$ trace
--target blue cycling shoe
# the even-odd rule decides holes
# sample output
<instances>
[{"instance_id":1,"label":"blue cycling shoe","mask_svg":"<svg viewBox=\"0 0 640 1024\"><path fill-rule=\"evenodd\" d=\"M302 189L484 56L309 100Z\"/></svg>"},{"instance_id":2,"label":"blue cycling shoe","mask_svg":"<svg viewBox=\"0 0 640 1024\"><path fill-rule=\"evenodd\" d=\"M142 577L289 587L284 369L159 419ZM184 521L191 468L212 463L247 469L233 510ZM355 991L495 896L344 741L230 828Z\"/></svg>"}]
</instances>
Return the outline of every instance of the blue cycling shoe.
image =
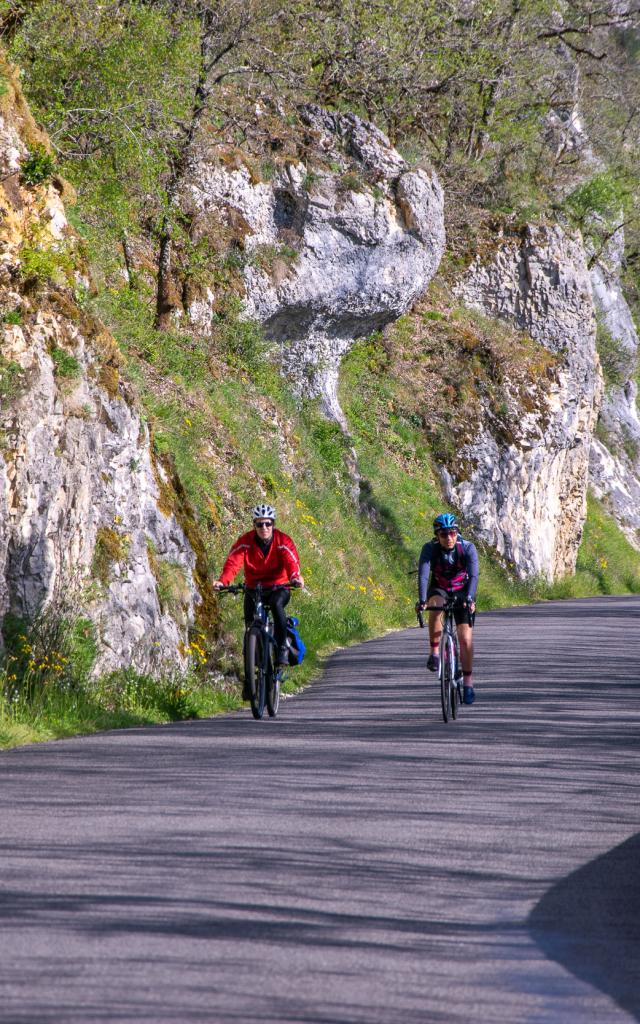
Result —
<instances>
[{"instance_id":1,"label":"blue cycling shoe","mask_svg":"<svg viewBox=\"0 0 640 1024\"><path fill-rule=\"evenodd\" d=\"M472 705L475 700L475 692L473 686L464 686L463 689L463 700L465 705Z\"/></svg>"},{"instance_id":2,"label":"blue cycling shoe","mask_svg":"<svg viewBox=\"0 0 640 1024\"><path fill-rule=\"evenodd\" d=\"M427 669L433 672L437 672L439 668L439 657L431 653L427 661Z\"/></svg>"}]
</instances>

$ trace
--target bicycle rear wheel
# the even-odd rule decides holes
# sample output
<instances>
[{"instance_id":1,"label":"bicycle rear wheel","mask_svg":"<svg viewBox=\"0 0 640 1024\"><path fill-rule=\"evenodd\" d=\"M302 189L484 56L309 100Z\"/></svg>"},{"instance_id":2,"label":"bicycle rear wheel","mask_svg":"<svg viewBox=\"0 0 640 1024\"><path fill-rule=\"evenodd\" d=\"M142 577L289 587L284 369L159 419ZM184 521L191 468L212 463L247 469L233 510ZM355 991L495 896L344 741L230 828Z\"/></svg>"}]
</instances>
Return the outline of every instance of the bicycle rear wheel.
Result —
<instances>
[{"instance_id":1,"label":"bicycle rear wheel","mask_svg":"<svg viewBox=\"0 0 640 1024\"><path fill-rule=\"evenodd\" d=\"M454 682L454 657L453 644L449 634L443 633L440 645L440 662L439 671L441 691L441 702L443 719L446 724L452 714L455 718L455 711L452 710L452 701Z\"/></svg>"},{"instance_id":2,"label":"bicycle rear wheel","mask_svg":"<svg viewBox=\"0 0 640 1024\"><path fill-rule=\"evenodd\" d=\"M264 713L266 690L266 683L264 667L263 646L263 638L258 628L252 628L247 632L244 657L245 665L245 678L247 682L252 713L254 718L261 719Z\"/></svg>"}]
</instances>

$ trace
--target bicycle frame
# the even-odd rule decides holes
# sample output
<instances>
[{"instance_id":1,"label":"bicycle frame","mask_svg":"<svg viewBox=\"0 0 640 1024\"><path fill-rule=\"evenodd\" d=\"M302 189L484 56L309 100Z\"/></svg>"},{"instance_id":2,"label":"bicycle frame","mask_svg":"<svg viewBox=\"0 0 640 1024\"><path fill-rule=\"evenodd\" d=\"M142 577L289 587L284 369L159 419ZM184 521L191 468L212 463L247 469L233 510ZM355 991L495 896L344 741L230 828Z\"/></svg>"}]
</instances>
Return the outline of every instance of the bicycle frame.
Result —
<instances>
[{"instance_id":1,"label":"bicycle frame","mask_svg":"<svg viewBox=\"0 0 640 1024\"><path fill-rule=\"evenodd\" d=\"M277 667L275 653L276 646L272 613L264 598L264 593L279 589L291 589L288 584L275 584L269 587L259 583L254 587L248 588L245 583L220 588L219 593L250 593L253 597L253 615L251 621L246 625L243 641L243 656L245 672L245 686L248 690L252 713L255 718L261 719L266 705L270 717L275 717L278 711L280 692L280 684L283 678L283 672Z\"/></svg>"},{"instance_id":2,"label":"bicycle frame","mask_svg":"<svg viewBox=\"0 0 640 1024\"><path fill-rule=\"evenodd\" d=\"M455 608L466 607L466 600L462 602L457 598L449 598L440 607L428 607L427 611L440 613L442 621L442 629L439 646L439 664L438 675L440 683L443 720L447 723L450 715L455 719L458 707L462 702L461 681L462 677L460 651L454 612ZM420 610L417 614L420 626L424 628L424 620Z\"/></svg>"},{"instance_id":3,"label":"bicycle frame","mask_svg":"<svg viewBox=\"0 0 640 1024\"><path fill-rule=\"evenodd\" d=\"M263 602L263 591L275 588L265 588L262 584L258 583L255 588L250 588L244 587L245 591L249 590L255 594L254 616L252 622L247 625L245 631L245 637L253 626L259 627L265 642L263 645L263 669L267 671L267 663L271 654L272 648L275 648L275 641L273 633L273 621L270 608Z\"/></svg>"}]
</instances>

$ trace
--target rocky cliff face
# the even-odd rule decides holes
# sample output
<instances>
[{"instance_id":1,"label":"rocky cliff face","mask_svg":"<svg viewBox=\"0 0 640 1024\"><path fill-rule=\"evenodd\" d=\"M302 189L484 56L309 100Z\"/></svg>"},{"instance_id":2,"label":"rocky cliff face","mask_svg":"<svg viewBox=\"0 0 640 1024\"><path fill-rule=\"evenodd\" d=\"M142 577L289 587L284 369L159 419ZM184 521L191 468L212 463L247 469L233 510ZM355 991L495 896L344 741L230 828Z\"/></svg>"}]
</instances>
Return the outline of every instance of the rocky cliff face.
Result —
<instances>
[{"instance_id":1,"label":"rocky cliff face","mask_svg":"<svg viewBox=\"0 0 640 1024\"><path fill-rule=\"evenodd\" d=\"M590 278L581 239L567 235L558 227L530 227L516 237L504 236L496 239L496 252L487 263L477 258L456 288L462 303L524 331L556 356L554 379L548 383L542 402L524 404L517 438L506 444L498 439L490 419L463 455L474 468L467 479L457 479L445 471L444 480L450 499L459 506L482 540L496 548L521 576L542 575L552 580L574 570L585 517L590 445L602 396L602 381L596 349L596 323Z\"/></svg>"},{"instance_id":2,"label":"rocky cliff face","mask_svg":"<svg viewBox=\"0 0 640 1024\"><path fill-rule=\"evenodd\" d=\"M591 278L605 368L609 370L597 433L591 446L590 481L594 492L610 510L632 544L640 549L640 423L637 406L637 386L634 379L637 363L638 337L630 310L623 294L620 279L620 269L624 248L624 235L621 228L611 240L606 251L592 267Z\"/></svg>"},{"instance_id":3,"label":"rocky cliff face","mask_svg":"<svg viewBox=\"0 0 640 1024\"><path fill-rule=\"evenodd\" d=\"M197 558L178 521L168 475L152 461L148 432L119 378L116 345L105 330L81 310L73 294L83 285L58 183L26 184L19 172L28 153L25 136L33 143L34 133L15 78L4 97L0 123L0 310L0 448L0 622L7 613L30 619L59 589L75 589L78 612L88 613L99 628L99 670L131 665L143 670L184 661L189 629L203 600L198 589Z\"/></svg>"},{"instance_id":4,"label":"rocky cliff face","mask_svg":"<svg viewBox=\"0 0 640 1024\"><path fill-rule=\"evenodd\" d=\"M230 169L204 153L194 165L183 202L191 217L192 229L197 236L207 232L207 221L213 212L227 224L242 225L246 315L261 321L267 336L283 346L283 366L300 394L322 396L326 412L343 422L336 392L339 361L355 339L380 329L406 311L426 287L437 268L445 245L442 190L433 172L410 169L380 130L352 115L339 115L310 106L303 113L314 149L324 157L310 172L302 162L288 162L278 168L270 181L255 181L247 167ZM212 291L192 302L188 311L192 321L205 331L213 318L216 296Z\"/></svg>"}]
</instances>

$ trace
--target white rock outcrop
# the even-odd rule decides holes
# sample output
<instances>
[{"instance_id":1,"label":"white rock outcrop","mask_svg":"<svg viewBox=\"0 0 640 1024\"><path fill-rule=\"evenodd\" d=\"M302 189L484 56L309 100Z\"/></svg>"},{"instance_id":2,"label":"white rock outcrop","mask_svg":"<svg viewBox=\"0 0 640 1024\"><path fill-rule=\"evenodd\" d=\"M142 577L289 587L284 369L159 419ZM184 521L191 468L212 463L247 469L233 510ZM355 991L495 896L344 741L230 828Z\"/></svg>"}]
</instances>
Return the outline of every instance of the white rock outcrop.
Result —
<instances>
[{"instance_id":1,"label":"white rock outcrop","mask_svg":"<svg viewBox=\"0 0 640 1024\"><path fill-rule=\"evenodd\" d=\"M574 570L586 512L589 453L602 393L602 381L596 349L596 325L590 279L581 239L569 236L558 227L528 227L521 235L501 238L495 256L486 264L477 259L459 283L456 292L465 305L502 320L524 332L555 355L554 379L545 385L544 396L537 411L523 411L517 439L507 445L492 433L490 418L476 440L462 454L474 468L467 479L458 480L445 470L444 478L449 497L460 508L480 539L493 546L521 577L541 576L552 580Z\"/></svg>"},{"instance_id":2,"label":"white rock outcrop","mask_svg":"<svg viewBox=\"0 0 640 1024\"><path fill-rule=\"evenodd\" d=\"M0 424L5 450L0 465L0 620L8 611L22 619L32 619L59 587L77 586L77 612L90 615L98 628L99 654L96 668L104 671L130 665L145 671L184 662L184 647L197 598L193 578L195 557L174 515L160 512L158 470L152 466L147 428L122 396L112 397L91 378L96 360L81 333L61 316L40 311L28 326L5 327L1 350L4 360L20 368L25 391L0 412ZM166 562L184 582L169 613L161 604L150 557L156 566ZM72 378L59 379L51 352L62 353L77 362L80 372ZM96 560L101 560L102 572L97 571Z\"/></svg>"},{"instance_id":3,"label":"white rock outcrop","mask_svg":"<svg viewBox=\"0 0 640 1024\"><path fill-rule=\"evenodd\" d=\"M620 270L624 249L624 234L622 228L615 234L590 272L600 330L612 364L613 380L607 383L596 436L591 447L590 468L590 483L593 491L612 514L631 543L640 550L640 422L637 405L637 386L634 379L636 368L639 342L632 315L622 290Z\"/></svg>"},{"instance_id":4,"label":"white rock outcrop","mask_svg":"<svg viewBox=\"0 0 640 1024\"><path fill-rule=\"evenodd\" d=\"M116 344L100 324L80 311L65 278L73 259L73 241L57 181L28 188L20 178L20 163L28 152L23 136L26 124L34 132L15 75L0 120L0 168L5 169L0 186L0 406L0 626L8 613L29 621L59 593L73 591L74 613L91 617L97 627L98 653L96 672L132 666L142 671L186 664L186 645L201 597L196 580L197 558L169 504L170 481L162 479L163 469L152 462L148 431L118 378ZM49 269L38 277L25 257L30 251Z\"/></svg>"},{"instance_id":5,"label":"white rock outcrop","mask_svg":"<svg viewBox=\"0 0 640 1024\"><path fill-rule=\"evenodd\" d=\"M213 210L227 222L243 224L245 261L246 315L262 322L267 337L283 345L283 366L301 395L322 395L326 411L343 422L335 391L340 360L356 338L375 332L404 313L424 290L437 269L445 244L442 190L434 172L410 169L380 130L352 115L331 114L312 106L303 112L318 151L333 157L330 170L324 165L309 173L303 163L290 162L280 167L270 181L254 182L247 167L230 169L209 158L194 163L184 201L196 233L206 230L206 220ZM194 302L188 312L193 322L205 331L213 316L212 292Z\"/></svg>"}]
</instances>

